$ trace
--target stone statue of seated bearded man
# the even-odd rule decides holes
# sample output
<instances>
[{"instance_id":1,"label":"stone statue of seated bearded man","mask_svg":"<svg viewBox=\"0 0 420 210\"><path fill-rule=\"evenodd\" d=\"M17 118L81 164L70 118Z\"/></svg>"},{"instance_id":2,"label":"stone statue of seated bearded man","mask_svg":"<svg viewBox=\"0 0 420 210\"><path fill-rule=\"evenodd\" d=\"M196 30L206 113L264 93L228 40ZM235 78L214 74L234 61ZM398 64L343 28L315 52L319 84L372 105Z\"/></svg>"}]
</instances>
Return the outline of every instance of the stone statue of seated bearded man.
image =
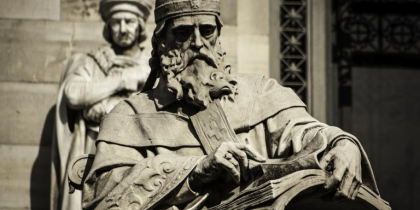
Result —
<instances>
[{"instance_id":1,"label":"stone statue of seated bearded man","mask_svg":"<svg viewBox=\"0 0 420 210\"><path fill-rule=\"evenodd\" d=\"M332 127L319 122L308 114L305 105L293 91L278 84L275 80L253 75L235 75L230 73L230 66L224 60L225 55L219 39L223 25L220 19L219 0L156 0L155 17L157 26L154 32L152 57L149 62L152 70L159 79L157 86L152 90L134 96L117 105L102 122L97 142L97 152L86 178L78 183L83 190L83 209L224 209L216 207L230 201L244 190L249 188L257 177L252 172L256 165L265 165L275 159L279 164L305 151L311 144L319 139L325 140L325 145L315 157L320 168L331 173L323 182L326 189L331 189L334 195L349 200L355 199L362 183L373 194L379 194L368 159L357 139L353 136L336 127ZM256 202L246 207L230 207L226 209L256 209L258 205L265 205L269 209L281 209L269 206L277 200L275 195L264 204ZM268 174L283 173L282 169L277 171L268 169ZM295 168L304 168L307 164L303 162Z\"/></svg>"}]
</instances>

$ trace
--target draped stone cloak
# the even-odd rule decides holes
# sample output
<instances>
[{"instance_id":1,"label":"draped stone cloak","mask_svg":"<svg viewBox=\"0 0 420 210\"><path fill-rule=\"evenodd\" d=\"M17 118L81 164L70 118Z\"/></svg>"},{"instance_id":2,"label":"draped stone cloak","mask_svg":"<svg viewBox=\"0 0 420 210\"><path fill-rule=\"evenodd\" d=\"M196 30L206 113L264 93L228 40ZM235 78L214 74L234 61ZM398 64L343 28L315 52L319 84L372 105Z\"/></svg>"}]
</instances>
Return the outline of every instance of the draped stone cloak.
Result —
<instances>
[{"instance_id":1,"label":"draped stone cloak","mask_svg":"<svg viewBox=\"0 0 420 210\"><path fill-rule=\"evenodd\" d=\"M199 192L192 191L188 185L188 176L198 162L206 155L191 122L190 117L192 107L183 101L175 101L175 97L167 91L164 85L159 84L157 88L132 97L117 105L114 109L102 122L97 144L97 153L90 171L83 186L83 209L182 209L195 199L199 199L206 188ZM305 105L291 89L283 87L274 80L252 75L236 75L238 82L238 93L233 101L229 100L222 100L221 104L228 120L235 133L241 141L250 145L262 155L269 158L287 157L299 151L321 131L326 136L329 142L329 150L339 139L349 139L359 146L362 156L362 182L375 192L379 194L368 158L360 144L356 138L338 128L329 126L319 122L307 113Z\"/></svg>"},{"instance_id":2,"label":"draped stone cloak","mask_svg":"<svg viewBox=\"0 0 420 210\"><path fill-rule=\"evenodd\" d=\"M69 187L67 179L67 168L70 161L74 158L84 154L94 153L95 148L94 143L96 139L99 125L99 123L90 121L84 112L93 106L104 106L103 114L108 112L120 101L137 90L137 83L134 89L130 90L127 87L125 91L107 95L102 99L94 96L92 92L102 89L108 89L108 92L112 92L122 82L123 78L119 72L114 72L123 70L123 68L114 71L114 67L122 67L128 62L139 62L126 56L117 56L109 46L104 46L88 54L79 53L72 56L61 76L57 100L55 116L55 126L53 138L53 144L52 159L53 163L52 170L51 197L51 209L81 210L81 195L80 190L71 195L69 193ZM69 94L78 99L76 105L69 106ZM70 92L66 90L71 82L75 83L71 88ZM83 97L87 95L91 97Z\"/></svg>"}]
</instances>

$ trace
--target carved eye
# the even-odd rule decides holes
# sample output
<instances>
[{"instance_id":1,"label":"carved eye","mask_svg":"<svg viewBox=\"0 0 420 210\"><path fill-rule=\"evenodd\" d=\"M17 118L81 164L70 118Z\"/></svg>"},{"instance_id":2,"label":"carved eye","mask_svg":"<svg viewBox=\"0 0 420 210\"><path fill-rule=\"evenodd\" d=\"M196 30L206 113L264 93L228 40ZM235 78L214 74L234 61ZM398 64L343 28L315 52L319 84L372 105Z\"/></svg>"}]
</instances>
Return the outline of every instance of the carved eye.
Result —
<instances>
[{"instance_id":1,"label":"carved eye","mask_svg":"<svg viewBox=\"0 0 420 210\"><path fill-rule=\"evenodd\" d=\"M185 41L191 36L193 32L193 28L189 26L182 26L172 29L172 32L176 40L184 42Z\"/></svg>"},{"instance_id":2,"label":"carved eye","mask_svg":"<svg viewBox=\"0 0 420 210\"><path fill-rule=\"evenodd\" d=\"M203 37L209 37L214 34L214 32L216 28L216 26L210 25L202 25L199 27L200 33Z\"/></svg>"},{"instance_id":3,"label":"carved eye","mask_svg":"<svg viewBox=\"0 0 420 210\"><path fill-rule=\"evenodd\" d=\"M137 19L133 18L129 18L131 19L127 19L125 20L127 25L136 25L137 23Z\"/></svg>"}]
</instances>

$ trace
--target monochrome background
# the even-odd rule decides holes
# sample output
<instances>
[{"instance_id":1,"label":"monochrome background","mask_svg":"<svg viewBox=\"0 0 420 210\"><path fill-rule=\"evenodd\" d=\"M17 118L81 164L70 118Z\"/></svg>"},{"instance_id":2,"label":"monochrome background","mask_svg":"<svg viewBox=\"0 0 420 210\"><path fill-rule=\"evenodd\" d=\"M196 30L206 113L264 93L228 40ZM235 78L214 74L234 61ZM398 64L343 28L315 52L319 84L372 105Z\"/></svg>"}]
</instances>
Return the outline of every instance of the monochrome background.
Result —
<instances>
[{"instance_id":1,"label":"monochrome background","mask_svg":"<svg viewBox=\"0 0 420 210\"><path fill-rule=\"evenodd\" d=\"M342 128L358 137L364 146L372 163L382 197L391 203L392 209L415 210L420 196L420 134L420 15L420 1L414 0L222 0L222 44L227 50L227 60L232 64L234 72L260 74L275 78L284 85L293 88L308 105L308 111L319 120ZM52 137L56 96L61 73L70 57L76 52L89 52L106 43L102 36L103 24L97 12L100 0L0 0L0 210L25 209L49 209L50 171ZM146 55L150 55L150 38L155 25L152 14L147 23L148 40L144 43Z\"/></svg>"}]
</instances>

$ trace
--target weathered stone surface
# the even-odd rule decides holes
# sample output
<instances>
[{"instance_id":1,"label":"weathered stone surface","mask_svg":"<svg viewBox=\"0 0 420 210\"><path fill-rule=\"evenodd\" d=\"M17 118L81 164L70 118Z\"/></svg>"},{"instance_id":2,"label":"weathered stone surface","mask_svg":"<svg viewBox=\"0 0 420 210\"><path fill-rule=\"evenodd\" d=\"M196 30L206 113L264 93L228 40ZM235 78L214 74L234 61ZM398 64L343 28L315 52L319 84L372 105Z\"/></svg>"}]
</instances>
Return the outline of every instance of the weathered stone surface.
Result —
<instances>
[{"instance_id":1,"label":"weathered stone surface","mask_svg":"<svg viewBox=\"0 0 420 210\"><path fill-rule=\"evenodd\" d=\"M48 196L49 194L51 147L27 146L5 145L0 145L0 173L0 209L32 209L43 210L48 209L49 203Z\"/></svg>"},{"instance_id":2,"label":"weathered stone surface","mask_svg":"<svg viewBox=\"0 0 420 210\"><path fill-rule=\"evenodd\" d=\"M58 82L61 72L64 68L70 56L75 52L86 52L104 43L101 33L102 29L102 23L79 23L61 22L39 21L9 20L0 20L0 48L3 49L0 53L0 62L2 65L0 72L0 80L5 81L20 81L43 82Z\"/></svg>"},{"instance_id":3,"label":"weathered stone surface","mask_svg":"<svg viewBox=\"0 0 420 210\"><path fill-rule=\"evenodd\" d=\"M236 26L237 24L237 14L238 4L237 0L231 0L227 1L221 1L221 18L224 25L232 26Z\"/></svg>"},{"instance_id":4,"label":"weathered stone surface","mask_svg":"<svg viewBox=\"0 0 420 210\"><path fill-rule=\"evenodd\" d=\"M269 64L269 26L268 28L269 20L269 2L266 0L257 1L249 0L241 0L241 4L238 4L238 21L237 34L238 32L237 40L238 56L237 54L239 72L243 73L258 74L268 76L270 75ZM256 15L249 15L254 14Z\"/></svg>"},{"instance_id":5,"label":"weathered stone surface","mask_svg":"<svg viewBox=\"0 0 420 210\"><path fill-rule=\"evenodd\" d=\"M0 0L0 18L23 19L41 19L54 20L58 20L60 16L60 0L29 0L31 1L23 0Z\"/></svg>"},{"instance_id":6,"label":"weathered stone surface","mask_svg":"<svg viewBox=\"0 0 420 210\"><path fill-rule=\"evenodd\" d=\"M51 145L51 141L53 129L54 114L52 108L56 102L56 96L58 88L58 85L54 84L38 84L18 83L0 82L0 107L7 107L0 110L0 145L16 145L47 146Z\"/></svg>"},{"instance_id":7,"label":"weathered stone surface","mask_svg":"<svg viewBox=\"0 0 420 210\"><path fill-rule=\"evenodd\" d=\"M61 0L61 11L60 18L61 20L70 21L95 21L100 22L101 18L98 11L99 7L99 0Z\"/></svg>"},{"instance_id":8,"label":"weathered stone surface","mask_svg":"<svg viewBox=\"0 0 420 210\"><path fill-rule=\"evenodd\" d=\"M269 0L257 0L259 1L251 0L240 0L240 4L238 4L238 12L237 16L238 26L239 27L238 32L240 34L244 34L261 35L268 36L269 28Z\"/></svg>"},{"instance_id":9,"label":"weathered stone surface","mask_svg":"<svg viewBox=\"0 0 420 210\"><path fill-rule=\"evenodd\" d=\"M224 26L222 29L221 40L223 47L227 52L226 56L226 60L230 63L231 63L233 72L237 72L241 70L239 69L238 68L238 51L237 46L238 42L237 37L238 36L237 31L237 27L231 26Z\"/></svg>"},{"instance_id":10,"label":"weathered stone surface","mask_svg":"<svg viewBox=\"0 0 420 210\"><path fill-rule=\"evenodd\" d=\"M61 10L60 19L66 21L92 21L101 22L101 18L98 11L99 11L99 4L100 0L61 0ZM152 12L147 21L149 23L154 23L154 19L153 12ZM155 0L149 0L153 3L151 4L154 5L155 4Z\"/></svg>"},{"instance_id":11,"label":"weathered stone surface","mask_svg":"<svg viewBox=\"0 0 420 210\"><path fill-rule=\"evenodd\" d=\"M240 73L255 74L269 76L270 73L269 68L269 38L266 36L251 35L247 35L239 34L237 39L238 55L237 57L238 61L238 69Z\"/></svg>"}]
</instances>

